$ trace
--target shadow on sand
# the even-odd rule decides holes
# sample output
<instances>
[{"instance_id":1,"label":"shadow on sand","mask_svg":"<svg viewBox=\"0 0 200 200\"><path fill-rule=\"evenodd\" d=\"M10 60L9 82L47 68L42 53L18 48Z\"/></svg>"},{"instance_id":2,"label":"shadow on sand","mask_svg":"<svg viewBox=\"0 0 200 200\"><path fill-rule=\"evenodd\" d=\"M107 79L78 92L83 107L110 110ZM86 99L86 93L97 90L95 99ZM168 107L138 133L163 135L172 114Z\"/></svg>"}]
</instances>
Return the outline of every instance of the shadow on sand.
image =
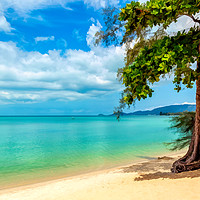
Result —
<instances>
[{"instance_id":1,"label":"shadow on sand","mask_svg":"<svg viewBox=\"0 0 200 200\"><path fill-rule=\"evenodd\" d=\"M167 179L165 178L171 179L190 178L200 177L200 169L198 170L186 172L178 173L180 174L171 173L170 168L171 170L172 163L178 158L164 157L160 157L158 158L153 160L153 158L149 158L148 157L149 161L133 165L128 167L122 168L123 172L126 173L138 172L140 175L133 180L137 181L150 180L162 178L163 179Z\"/></svg>"}]
</instances>

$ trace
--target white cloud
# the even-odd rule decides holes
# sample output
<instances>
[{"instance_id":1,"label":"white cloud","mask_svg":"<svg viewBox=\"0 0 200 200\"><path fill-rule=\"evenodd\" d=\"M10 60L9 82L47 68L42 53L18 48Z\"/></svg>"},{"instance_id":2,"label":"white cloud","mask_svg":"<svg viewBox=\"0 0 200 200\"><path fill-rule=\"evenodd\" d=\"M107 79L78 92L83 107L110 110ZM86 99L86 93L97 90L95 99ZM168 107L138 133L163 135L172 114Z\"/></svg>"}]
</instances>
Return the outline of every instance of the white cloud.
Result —
<instances>
[{"instance_id":1,"label":"white cloud","mask_svg":"<svg viewBox=\"0 0 200 200\"><path fill-rule=\"evenodd\" d=\"M95 37L96 32L100 31L102 27L99 21L97 20L96 26L95 24L93 24L91 25L87 33L86 39L87 43L88 46L93 47L94 45L95 40L94 35Z\"/></svg>"},{"instance_id":2,"label":"white cloud","mask_svg":"<svg viewBox=\"0 0 200 200\"><path fill-rule=\"evenodd\" d=\"M17 91L5 90L0 92L0 102L1 104L5 104L10 103L8 104L17 103L34 103L46 101L50 99L55 99L56 101L56 97L59 97L58 100L66 101L70 100L71 101L78 99L84 99L88 98L88 96L87 94L83 94L73 91L64 91L66 90L60 91L51 91L47 90L39 91Z\"/></svg>"},{"instance_id":3,"label":"white cloud","mask_svg":"<svg viewBox=\"0 0 200 200\"><path fill-rule=\"evenodd\" d=\"M104 8L107 6L111 5L115 5L115 6L119 4L119 0L96 0L98 1L90 0L0 0L0 31L11 32L12 29L9 22L6 20L5 15L10 8L14 10L18 15L24 17L25 19L29 17L42 21L44 19L40 16L31 16L31 12L35 10L48 8L49 7L56 6L60 6L68 10L72 10L69 6L68 8L69 3L78 2L82 1L82 2L90 7L94 7L95 9Z\"/></svg>"},{"instance_id":4,"label":"white cloud","mask_svg":"<svg viewBox=\"0 0 200 200\"><path fill-rule=\"evenodd\" d=\"M50 36L48 37L36 37L35 40L36 43L42 41L54 41L55 39L55 37L54 36Z\"/></svg>"},{"instance_id":5,"label":"white cloud","mask_svg":"<svg viewBox=\"0 0 200 200\"><path fill-rule=\"evenodd\" d=\"M176 23L174 22L173 21L167 29L167 33L171 35L171 34L174 35L172 34L179 32L177 31L182 31L186 29L186 30L194 26L195 23L194 22L190 17L186 16L183 16L179 18L178 19Z\"/></svg>"},{"instance_id":6,"label":"white cloud","mask_svg":"<svg viewBox=\"0 0 200 200\"><path fill-rule=\"evenodd\" d=\"M73 2L76 0L1 0L0 3L0 11L3 12L7 11L10 8L14 9L19 15L25 15L30 12L34 10L41 9L43 9L50 6L61 6L65 8L67 8L66 5L67 4L71 2Z\"/></svg>"},{"instance_id":7,"label":"white cloud","mask_svg":"<svg viewBox=\"0 0 200 200\"><path fill-rule=\"evenodd\" d=\"M67 6L70 3L80 1L78 2L82 1L87 5L91 7L93 7L97 9L107 6L112 5L117 5L119 4L119 0L95 0L97 1L91 0L1 0L0 3L0 12L3 13L7 11L10 8L14 9L18 14L24 16L30 12L34 10L48 8L46 7L53 6L61 6L65 9L69 10L73 10L71 8Z\"/></svg>"},{"instance_id":8,"label":"white cloud","mask_svg":"<svg viewBox=\"0 0 200 200\"><path fill-rule=\"evenodd\" d=\"M12 29L10 25L7 21L5 17L5 15L10 8L14 10L18 15L24 17L24 18L31 17L30 12L31 13L34 10L43 9L52 6L61 6L65 9L71 10L66 5L71 2L77 1L75 0L0 0L0 31L11 32L11 28ZM40 17L42 16L34 16L31 18L34 18L38 20L44 20Z\"/></svg>"},{"instance_id":9,"label":"white cloud","mask_svg":"<svg viewBox=\"0 0 200 200\"><path fill-rule=\"evenodd\" d=\"M104 8L108 6L117 6L119 4L119 0L94 0L96 1L92 0L83 0L85 4L87 4L89 6L93 7L97 9L102 8Z\"/></svg>"},{"instance_id":10,"label":"white cloud","mask_svg":"<svg viewBox=\"0 0 200 200\"><path fill-rule=\"evenodd\" d=\"M50 99L65 100L71 100L96 97L100 95L120 90L122 85L116 80L116 73L118 68L123 66L124 50L119 47L113 47L107 48L97 47L88 52L80 50L67 50L64 55L61 55L59 50L50 51L46 54L42 54L38 52L26 52L21 50L12 42L0 42L0 85L1 91L0 100L5 103L20 102L32 102L45 101Z\"/></svg>"},{"instance_id":11,"label":"white cloud","mask_svg":"<svg viewBox=\"0 0 200 200\"><path fill-rule=\"evenodd\" d=\"M0 31L3 31L8 33L11 32L12 29L10 24L6 19L4 16L0 16Z\"/></svg>"},{"instance_id":12,"label":"white cloud","mask_svg":"<svg viewBox=\"0 0 200 200\"><path fill-rule=\"evenodd\" d=\"M141 3L145 3L149 0L139 0L137 1Z\"/></svg>"},{"instance_id":13,"label":"white cloud","mask_svg":"<svg viewBox=\"0 0 200 200\"><path fill-rule=\"evenodd\" d=\"M49 7L56 6L60 6L68 10L72 10L69 6L68 8L69 3L78 2L82 1L85 4L96 9L103 8L110 5L114 5L115 6L119 4L119 0L96 0L98 1L90 0L0 0L0 31L11 32L12 29L8 21L6 20L5 15L10 8L14 10L18 15L23 17L26 18L30 17L41 21L44 19L40 16L31 16L31 12L35 10L48 8Z\"/></svg>"}]
</instances>

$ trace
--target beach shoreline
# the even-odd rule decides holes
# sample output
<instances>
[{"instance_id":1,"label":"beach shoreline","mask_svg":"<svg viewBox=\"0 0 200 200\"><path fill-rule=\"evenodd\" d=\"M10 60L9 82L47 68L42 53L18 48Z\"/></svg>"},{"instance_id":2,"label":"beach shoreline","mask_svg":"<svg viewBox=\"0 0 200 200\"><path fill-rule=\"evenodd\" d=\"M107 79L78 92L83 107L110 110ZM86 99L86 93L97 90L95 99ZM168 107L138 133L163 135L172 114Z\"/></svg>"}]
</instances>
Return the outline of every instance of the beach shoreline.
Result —
<instances>
[{"instance_id":1,"label":"beach shoreline","mask_svg":"<svg viewBox=\"0 0 200 200\"><path fill-rule=\"evenodd\" d=\"M108 172L117 170L121 168L130 166L130 165L142 163L147 162L151 159L157 159L158 157L169 156L180 156L184 154L186 150L181 150L177 152L163 152L156 155L154 155L151 157L139 158L136 160L135 160L124 162L120 164L115 164L102 167L104 168L92 169L88 169L88 171L83 171L68 173L66 174L64 173L60 175L51 176L47 176L44 178L40 178L32 179L28 181L22 181L21 179L19 183L14 182L14 183L7 184L4 186L3 187L1 183L0 192L1 195L2 191L9 190L13 190L16 188L23 188L27 186L27 187L45 183L43 184L60 180L65 180L82 177L95 175L97 174L106 173Z\"/></svg>"},{"instance_id":2,"label":"beach shoreline","mask_svg":"<svg viewBox=\"0 0 200 200\"><path fill-rule=\"evenodd\" d=\"M146 187L151 188L153 183L160 187L162 184L166 184L169 188L173 187L169 184L178 184L174 186L176 187L182 188L182 184L188 184L192 186L191 184L195 184L194 191L196 187L196 183L200 185L200 170L198 173L192 172L193 174L189 172L178 174L172 174L170 171L170 167L173 161L184 154L185 151L174 152L168 153L170 154L160 155L158 159L143 160L139 162L133 162L126 165L115 167L111 169L107 169L69 177L61 178L43 182L5 189L0 191L0 200L9 200L13 199L26 200L35 200L33 199L42 200L46 199L51 200L62 200L66 199L75 200L94 199L95 194L101 195L97 199L120 199L129 199L132 194L131 189L133 187L140 189L145 186ZM159 190L152 189L153 192L158 193L159 198L161 198L161 190L165 188L165 186ZM134 197L141 200L140 193ZM180 195L185 192L181 190L177 193ZM182 199L186 199L187 195L185 194ZM147 196L143 199L152 199ZM168 184L167 182L173 182ZM162 199L166 199L163 196Z\"/></svg>"}]
</instances>

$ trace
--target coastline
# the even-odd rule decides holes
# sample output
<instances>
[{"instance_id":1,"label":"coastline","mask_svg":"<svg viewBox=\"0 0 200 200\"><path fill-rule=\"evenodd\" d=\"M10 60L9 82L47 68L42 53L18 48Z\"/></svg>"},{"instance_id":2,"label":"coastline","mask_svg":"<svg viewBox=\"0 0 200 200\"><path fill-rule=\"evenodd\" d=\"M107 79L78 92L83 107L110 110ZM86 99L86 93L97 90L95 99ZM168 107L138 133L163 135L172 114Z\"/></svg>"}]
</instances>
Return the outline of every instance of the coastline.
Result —
<instances>
[{"instance_id":1,"label":"coastline","mask_svg":"<svg viewBox=\"0 0 200 200\"><path fill-rule=\"evenodd\" d=\"M127 167L133 164L143 163L153 159L157 159L158 157L167 156L177 156L181 155L185 153L186 149L177 152L167 151L160 152L156 154L155 153L150 156L145 157L132 160L124 161L117 164L115 163L107 165L105 165L102 167L93 168L88 168L88 170L83 170L71 172L70 173L57 171L59 172L53 172L54 174L53 176L43 172L44 171L38 171L38 173L42 173L42 177L41 175L38 179L38 176L35 176L35 178L31 178L34 176L30 175L26 176L19 179L16 179L15 182L5 183L0 183L0 193L1 195L1 191L18 188L25 187L31 185L35 185L59 180L75 178L85 176L95 175L101 173L105 173L110 171L114 171L124 167Z\"/></svg>"},{"instance_id":2,"label":"coastline","mask_svg":"<svg viewBox=\"0 0 200 200\"><path fill-rule=\"evenodd\" d=\"M0 190L0 200L9 200L13 199L26 200L35 200L33 199L41 200L45 199L52 200L61 200L68 199L72 200L97 199L114 199L112 200L121 199L165 199L164 193L169 189L175 190L178 195L176 199L189 199L185 192L189 191L188 196L197 186L200 186L200 170L198 173L194 172L187 172L179 174L174 174L170 173L170 166L173 161L184 154L183 151L179 152L159 155L160 159L148 159L112 168L69 177L56 179L18 187ZM98 194L99 198L94 196ZM133 194L134 188L136 193ZM186 190L186 186L190 188ZM145 187L145 191L141 189ZM194 195L198 195L194 191ZM142 194L142 191L147 194ZM167 196L168 199L172 199ZM197 197L200 198L200 195Z\"/></svg>"}]
</instances>

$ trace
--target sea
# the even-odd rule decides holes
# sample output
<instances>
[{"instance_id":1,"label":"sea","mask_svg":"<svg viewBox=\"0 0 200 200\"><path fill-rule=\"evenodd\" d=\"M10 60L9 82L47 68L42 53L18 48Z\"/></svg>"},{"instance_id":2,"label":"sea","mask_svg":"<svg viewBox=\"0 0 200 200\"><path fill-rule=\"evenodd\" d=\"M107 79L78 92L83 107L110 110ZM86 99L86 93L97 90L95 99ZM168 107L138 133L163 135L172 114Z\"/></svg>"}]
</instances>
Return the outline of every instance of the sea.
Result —
<instances>
[{"instance_id":1,"label":"sea","mask_svg":"<svg viewBox=\"0 0 200 200\"><path fill-rule=\"evenodd\" d=\"M76 117L53 116L43 117L0 117L0 189L59 178L78 175L81 174L110 168L121 165L126 164L144 159L152 159L159 155L170 152L164 143L169 142L177 138L177 136L170 128L170 116L124 116L118 121L115 116L109 117Z\"/></svg>"}]
</instances>

